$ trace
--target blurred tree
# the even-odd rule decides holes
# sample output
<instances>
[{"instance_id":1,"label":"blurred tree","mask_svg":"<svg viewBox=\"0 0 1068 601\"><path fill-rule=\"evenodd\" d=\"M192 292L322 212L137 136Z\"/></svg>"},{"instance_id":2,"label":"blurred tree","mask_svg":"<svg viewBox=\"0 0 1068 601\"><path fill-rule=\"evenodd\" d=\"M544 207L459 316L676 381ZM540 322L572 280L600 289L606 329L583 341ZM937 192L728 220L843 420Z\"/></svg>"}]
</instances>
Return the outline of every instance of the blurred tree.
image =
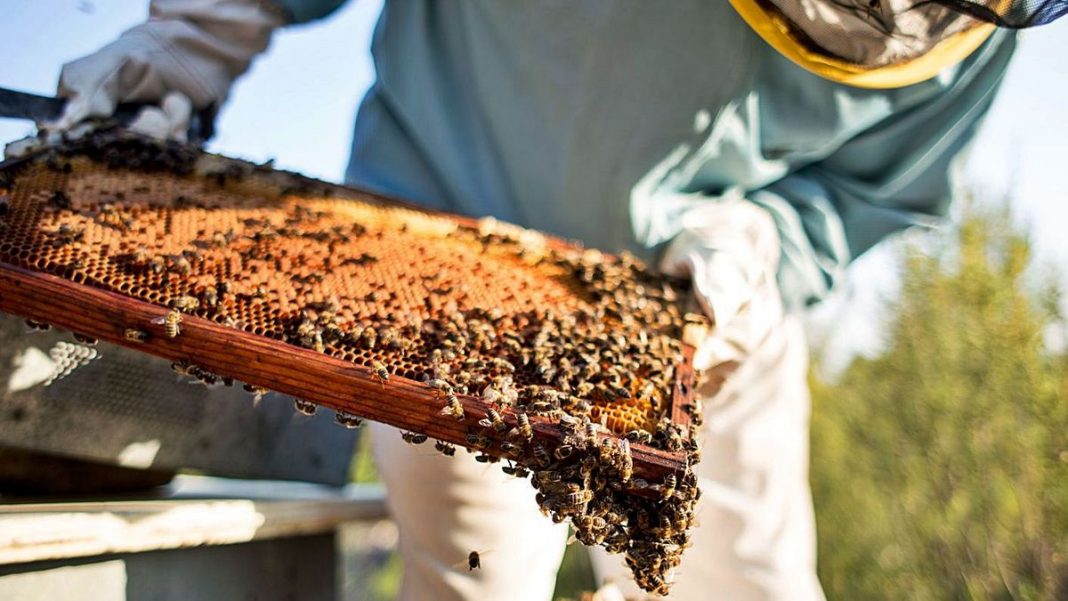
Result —
<instances>
[{"instance_id":1,"label":"blurred tree","mask_svg":"<svg viewBox=\"0 0 1068 601\"><path fill-rule=\"evenodd\" d=\"M889 306L887 347L877 359L856 359L834 384L813 379L812 481L818 517L820 575L829 599L994 600L1068 599L1068 360L1047 350L1043 334L1058 323L1062 294L1055 287L1036 292L1024 283L1024 271L1031 259L1029 240L1012 223L1007 211L983 211L968 205L959 230L932 249L913 242L904 250L901 296Z\"/></svg>"}]
</instances>

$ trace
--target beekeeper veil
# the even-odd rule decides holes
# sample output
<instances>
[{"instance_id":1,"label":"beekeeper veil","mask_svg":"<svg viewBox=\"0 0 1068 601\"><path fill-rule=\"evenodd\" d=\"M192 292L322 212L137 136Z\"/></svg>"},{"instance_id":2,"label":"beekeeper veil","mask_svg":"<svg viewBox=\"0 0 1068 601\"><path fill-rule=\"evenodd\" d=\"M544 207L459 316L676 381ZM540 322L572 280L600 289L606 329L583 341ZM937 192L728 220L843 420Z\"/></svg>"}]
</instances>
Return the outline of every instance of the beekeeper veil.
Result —
<instances>
[{"instance_id":1,"label":"beekeeper veil","mask_svg":"<svg viewBox=\"0 0 1068 601\"><path fill-rule=\"evenodd\" d=\"M996 27L1023 28L1049 23L1068 12L1068 0L730 0L738 12L761 37L788 58L816 74L842 83L871 88L895 88L923 81L967 57L989 37Z\"/></svg>"}]
</instances>

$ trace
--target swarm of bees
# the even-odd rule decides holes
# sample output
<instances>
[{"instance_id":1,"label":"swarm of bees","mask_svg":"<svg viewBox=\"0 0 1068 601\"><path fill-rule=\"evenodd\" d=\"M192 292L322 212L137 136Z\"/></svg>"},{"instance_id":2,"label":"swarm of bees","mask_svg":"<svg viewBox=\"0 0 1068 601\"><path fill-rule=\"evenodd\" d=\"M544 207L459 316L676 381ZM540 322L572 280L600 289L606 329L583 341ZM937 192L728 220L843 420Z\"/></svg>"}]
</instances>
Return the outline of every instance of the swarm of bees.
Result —
<instances>
[{"instance_id":1,"label":"swarm of bees","mask_svg":"<svg viewBox=\"0 0 1068 601\"><path fill-rule=\"evenodd\" d=\"M61 274L76 269L101 287L107 284L93 257L73 253L100 238L99 227L116 242L108 268L125 276L168 312L148 324L125 323L124 340L142 345L190 334L199 318L356 363L362 376L388 389L399 381L423 384L438 404L434 415L452 428L466 429L463 445L482 463L499 465L504 473L533 483L541 509L555 521L571 521L578 541L625 554L641 587L663 593L688 539L694 504L699 495L692 466L700 457L694 430L669 420L684 328L708 327L704 317L683 314L679 284L654 274L632 255L608 256L574 247L548 247L530 232L488 222L440 228L443 236L476 254L499 257L553 274L544 278L498 282L501 272L478 270L459 274L438 270L403 272L395 282L370 277L397 260L380 243L413 230L410 220L359 223L349 215L343 222L320 202L312 206L255 199L250 213L212 225L197 220L194 233L179 246L161 232L180 211L208 211L217 205L187 191L173 196L150 232L154 208L137 204L113 190L102 190L99 202L60 189L46 197L40 218L43 245L66 258ZM196 155L178 147L90 143L80 152L111 167L192 173ZM634 475L633 444L684 454L691 461L685 472L650 483ZM561 281L575 300L521 304L522 291ZM255 170L223 169L210 176L213 197L236 188ZM177 361L175 372L206 385L231 382L190 362ZM501 304L476 302L484 281L500 289ZM335 420L347 429L361 426L361 416L338 410ZM313 183L297 179L285 194L322 193ZM18 205L2 204L5 227L18 228ZM313 401L294 399L295 411L309 416L317 410ZM427 434L408 430L400 435L411 444L427 443ZM700 404L684 406L691 424L700 424ZM457 447L437 439L433 449L454 457ZM432 258L433 247L409 249L412 257ZM56 159L54 169L70 175L71 163ZM258 400L267 390L251 384L245 388ZM336 273L352 274L344 285L337 284Z\"/></svg>"}]
</instances>

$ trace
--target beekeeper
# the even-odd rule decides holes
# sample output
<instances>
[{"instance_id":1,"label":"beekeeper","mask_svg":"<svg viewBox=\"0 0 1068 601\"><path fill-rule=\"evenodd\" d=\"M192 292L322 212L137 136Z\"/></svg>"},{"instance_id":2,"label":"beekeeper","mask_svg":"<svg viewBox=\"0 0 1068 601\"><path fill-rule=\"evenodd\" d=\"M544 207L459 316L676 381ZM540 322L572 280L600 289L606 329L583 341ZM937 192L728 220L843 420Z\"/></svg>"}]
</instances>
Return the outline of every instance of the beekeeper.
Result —
<instances>
[{"instance_id":1,"label":"beekeeper","mask_svg":"<svg viewBox=\"0 0 1068 601\"><path fill-rule=\"evenodd\" d=\"M891 233L944 216L950 199L950 167L991 104L1015 46L1015 34L995 25L1027 26L1056 18L1066 3L977 0L714 0L561 2L544 0L387 0L372 44L378 79L359 106L346 182L445 210L506 220L612 251L631 250L671 273L693 277L696 300L717 324L697 359L724 387L707 397L698 527L676 575L672 599L822 599L815 569L815 531L807 473L810 399L806 386L807 350L797 311L820 300L840 281L849 262ZM466 456L449 459L412 450L395 435L374 436L375 454L399 531L405 567L402 600L549 600L567 532L539 514L532 488ZM133 128L158 137L182 137L192 110L223 104L233 83L281 26L325 18L342 0L154 0L149 19L99 51L63 67L58 92L71 100L56 130L111 113L119 102L151 102ZM599 579L632 588L619 556L594 555ZM485 550L480 571L456 566L473 550Z\"/></svg>"}]
</instances>

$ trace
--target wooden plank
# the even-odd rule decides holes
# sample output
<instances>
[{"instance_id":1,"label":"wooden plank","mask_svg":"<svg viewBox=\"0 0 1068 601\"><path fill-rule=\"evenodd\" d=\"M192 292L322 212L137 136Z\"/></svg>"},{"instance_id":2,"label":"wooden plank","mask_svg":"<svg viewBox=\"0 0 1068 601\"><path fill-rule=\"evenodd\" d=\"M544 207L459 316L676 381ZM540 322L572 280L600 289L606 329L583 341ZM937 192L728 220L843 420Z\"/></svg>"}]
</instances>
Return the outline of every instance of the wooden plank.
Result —
<instances>
[{"instance_id":1,"label":"wooden plank","mask_svg":"<svg viewBox=\"0 0 1068 601\"><path fill-rule=\"evenodd\" d=\"M0 564L8 564L210 545L236 544L250 541L316 534L332 531L340 524L348 521L385 518L384 490L378 485L353 485L330 492L324 486L318 495L303 489L309 485L280 482L253 484L243 482L219 483L219 479L199 478L215 484L207 485L185 482L180 478L172 496L160 498L134 498L61 502L30 502L0 505ZM221 494L201 496L212 491ZM273 495L265 494L268 485Z\"/></svg>"}]
</instances>

